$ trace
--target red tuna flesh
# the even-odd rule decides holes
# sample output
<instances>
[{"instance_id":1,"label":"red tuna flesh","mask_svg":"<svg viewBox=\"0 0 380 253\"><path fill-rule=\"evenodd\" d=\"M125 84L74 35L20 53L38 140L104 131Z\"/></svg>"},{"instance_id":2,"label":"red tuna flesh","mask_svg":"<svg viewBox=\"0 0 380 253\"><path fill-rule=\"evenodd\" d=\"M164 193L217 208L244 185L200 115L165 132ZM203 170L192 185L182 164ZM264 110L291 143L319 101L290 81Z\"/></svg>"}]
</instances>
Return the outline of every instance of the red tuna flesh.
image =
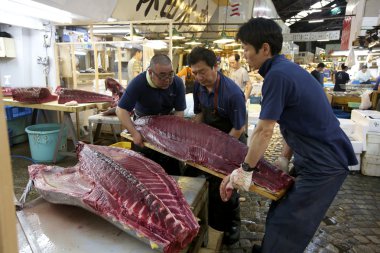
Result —
<instances>
[{"instance_id":1,"label":"red tuna flesh","mask_svg":"<svg viewBox=\"0 0 380 253\"><path fill-rule=\"evenodd\" d=\"M233 170L239 168L242 162L243 163L248 150L247 146L239 141L235 138L217 129L202 123L196 123L176 116L167 115L163 116L148 116L137 119L134 123L137 130L141 133L145 140L165 152L178 159L199 164L224 175L230 174ZM257 164L258 170L253 173L252 183L264 188L273 193L276 193L291 186L293 182L293 178L262 158Z\"/></svg>"},{"instance_id":2,"label":"red tuna flesh","mask_svg":"<svg viewBox=\"0 0 380 253\"><path fill-rule=\"evenodd\" d=\"M35 87L31 87L29 88L12 88L12 95L13 99L19 101L19 102L30 103L44 103L53 101L57 100L57 96L51 94L50 90L47 88Z\"/></svg>"},{"instance_id":3,"label":"red tuna flesh","mask_svg":"<svg viewBox=\"0 0 380 253\"><path fill-rule=\"evenodd\" d=\"M59 104L63 104L72 101L76 101L79 103L83 103L102 102L113 102L113 98L111 96L100 94L95 92L91 92L82 90L70 89L61 89L58 101Z\"/></svg>"},{"instance_id":4,"label":"red tuna flesh","mask_svg":"<svg viewBox=\"0 0 380 253\"><path fill-rule=\"evenodd\" d=\"M199 226L175 180L166 174L164 170L157 164L133 151L113 147L86 145L80 143L77 148L79 161L77 165L65 169L57 166L35 165L29 166L29 173L38 192L49 202L80 206L104 218L126 232L145 242L155 246L166 252L178 252L187 246L197 234Z\"/></svg>"}]
</instances>

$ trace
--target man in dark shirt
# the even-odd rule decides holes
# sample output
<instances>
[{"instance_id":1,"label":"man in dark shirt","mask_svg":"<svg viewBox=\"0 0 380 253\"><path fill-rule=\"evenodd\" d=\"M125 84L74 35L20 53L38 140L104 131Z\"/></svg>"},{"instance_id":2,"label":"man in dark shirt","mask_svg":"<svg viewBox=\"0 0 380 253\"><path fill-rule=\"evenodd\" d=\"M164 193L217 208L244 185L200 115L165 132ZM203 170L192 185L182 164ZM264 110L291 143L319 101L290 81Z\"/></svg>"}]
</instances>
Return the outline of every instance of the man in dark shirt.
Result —
<instances>
[{"instance_id":1,"label":"man in dark shirt","mask_svg":"<svg viewBox=\"0 0 380 253\"><path fill-rule=\"evenodd\" d=\"M244 131L246 119L246 109L244 93L235 82L217 70L218 68L216 54L212 51L202 47L195 47L188 56L188 61L194 75L195 79L193 98L194 98L194 110L195 116L194 121L201 122L218 129L228 134L246 144L246 136ZM205 175L209 183L209 223L212 228L224 232L223 242L228 245L233 244L239 241L240 233L240 215L239 194L235 190L230 200L226 202L222 201L219 192L219 187L221 179L212 175Z\"/></svg>"},{"instance_id":2,"label":"man in dark shirt","mask_svg":"<svg viewBox=\"0 0 380 253\"><path fill-rule=\"evenodd\" d=\"M173 114L180 117L184 117L184 111L186 108L185 91L183 82L179 77L175 75L170 58L166 55L162 54L157 54L151 59L149 68L134 78L128 85L116 108L116 113L121 122L122 126L127 129L132 136L135 150L142 152L149 158L157 162L170 174L179 174L178 163L174 160L147 149L138 149L143 146L143 138L140 133L136 130L130 116L133 112L136 118L151 115L164 115Z\"/></svg>"},{"instance_id":3,"label":"man in dark shirt","mask_svg":"<svg viewBox=\"0 0 380 253\"><path fill-rule=\"evenodd\" d=\"M341 68L342 70L336 73L335 76L335 80L334 91L346 91L346 84L350 79L349 75L345 72L348 70L348 67L343 64L342 64Z\"/></svg>"},{"instance_id":4,"label":"man in dark shirt","mask_svg":"<svg viewBox=\"0 0 380 253\"><path fill-rule=\"evenodd\" d=\"M281 200L272 203L267 215L265 233L261 250L257 247L251 252L276 253L284 252L303 253L348 174L348 166L357 164L355 154L349 139L340 127L324 92L307 71L280 55L283 39L281 29L275 21L262 18L253 18L238 29L237 38L241 40L247 62L252 69L259 69L259 73L264 77L262 92L263 96L259 120L253 133L249 145L249 149L244 162L240 168L235 170L223 180L221 187L222 198L226 199L227 193L232 189L248 190L251 184L252 176L258 161L264 154L270 142L276 122L278 123L285 143L281 156L287 163L294 154L294 169L295 183ZM285 170L287 166L280 166Z\"/></svg>"},{"instance_id":5,"label":"man in dark shirt","mask_svg":"<svg viewBox=\"0 0 380 253\"><path fill-rule=\"evenodd\" d=\"M323 88L324 80L324 76L323 72L325 67L325 64L324 63L320 63L316 66L318 67L312 71L311 74L322 86Z\"/></svg>"}]
</instances>

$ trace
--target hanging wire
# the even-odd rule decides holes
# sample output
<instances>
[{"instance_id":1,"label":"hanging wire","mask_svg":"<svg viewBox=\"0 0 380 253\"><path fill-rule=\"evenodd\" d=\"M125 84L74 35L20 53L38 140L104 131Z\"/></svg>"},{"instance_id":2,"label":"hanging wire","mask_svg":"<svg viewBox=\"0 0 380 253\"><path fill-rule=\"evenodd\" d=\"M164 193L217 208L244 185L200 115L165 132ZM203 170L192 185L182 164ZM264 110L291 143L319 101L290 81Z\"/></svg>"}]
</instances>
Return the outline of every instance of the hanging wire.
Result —
<instances>
[{"instance_id":1,"label":"hanging wire","mask_svg":"<svg viewBox=\"0 0 380 253\"><path fill-rule=\"evenodd\" d=\"M225 32L227 20L227 16L228 10L229 0L226 1L225 16L225 20L223 29Z\"/></svg>"}]
</instances>

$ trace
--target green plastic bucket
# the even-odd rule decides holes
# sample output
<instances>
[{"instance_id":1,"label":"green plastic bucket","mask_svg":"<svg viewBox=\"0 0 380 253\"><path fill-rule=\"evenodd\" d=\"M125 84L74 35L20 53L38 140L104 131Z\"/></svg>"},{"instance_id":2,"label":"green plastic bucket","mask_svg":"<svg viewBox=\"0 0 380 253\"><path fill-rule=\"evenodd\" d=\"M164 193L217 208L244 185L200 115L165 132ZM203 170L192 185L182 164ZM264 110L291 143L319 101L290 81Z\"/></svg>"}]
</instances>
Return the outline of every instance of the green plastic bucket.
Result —
<instances>
[{"instance_id":1,"label":"green plastic bucket","mask_svg":"<svg viewBox=\"0 0 380 253\"><path fill-rule=\"evenodd\" d=\"M52 162L53 160L54 152L57 142L60 130L61 124L39 124L37 125L32 125L25 128L25 130L28 134L29 143L32 159L38 162ZM61 144L58 151L67 151L67 131L66 126L62 135ZM61 160L65 156L57 155L57 161Z\"/></svg>"}]
</instances>

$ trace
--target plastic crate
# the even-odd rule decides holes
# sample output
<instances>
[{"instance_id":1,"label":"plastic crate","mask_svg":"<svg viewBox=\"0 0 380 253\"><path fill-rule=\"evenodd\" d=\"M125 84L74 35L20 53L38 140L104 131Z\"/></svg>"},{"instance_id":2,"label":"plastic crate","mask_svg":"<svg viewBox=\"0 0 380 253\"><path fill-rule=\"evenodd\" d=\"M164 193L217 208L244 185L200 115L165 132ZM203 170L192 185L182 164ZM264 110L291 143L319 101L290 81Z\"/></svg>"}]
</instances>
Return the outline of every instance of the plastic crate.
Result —
<instances>
[{"instance_id":1,"label":"plastic crate","mask_svg":"<svg viewBox=\"0 0 380 253\"><path fill-rule=\"evenodd\" d=\"M349 108L358 109L361 103L357 102L348 102L348 106Z\"/></svg>"},{"instance_id":2,"label":"plastic crate","mask_svg":"<svg viewBox=\"0 0 380 253\"><path fill-rule=\"evenodd\" d=\"M32 109L30 108L19 107L5 106L6 118L8 120L12 120L21 117L25 116L33 114L32 113Z\"/></svg>"}]
</instances>

